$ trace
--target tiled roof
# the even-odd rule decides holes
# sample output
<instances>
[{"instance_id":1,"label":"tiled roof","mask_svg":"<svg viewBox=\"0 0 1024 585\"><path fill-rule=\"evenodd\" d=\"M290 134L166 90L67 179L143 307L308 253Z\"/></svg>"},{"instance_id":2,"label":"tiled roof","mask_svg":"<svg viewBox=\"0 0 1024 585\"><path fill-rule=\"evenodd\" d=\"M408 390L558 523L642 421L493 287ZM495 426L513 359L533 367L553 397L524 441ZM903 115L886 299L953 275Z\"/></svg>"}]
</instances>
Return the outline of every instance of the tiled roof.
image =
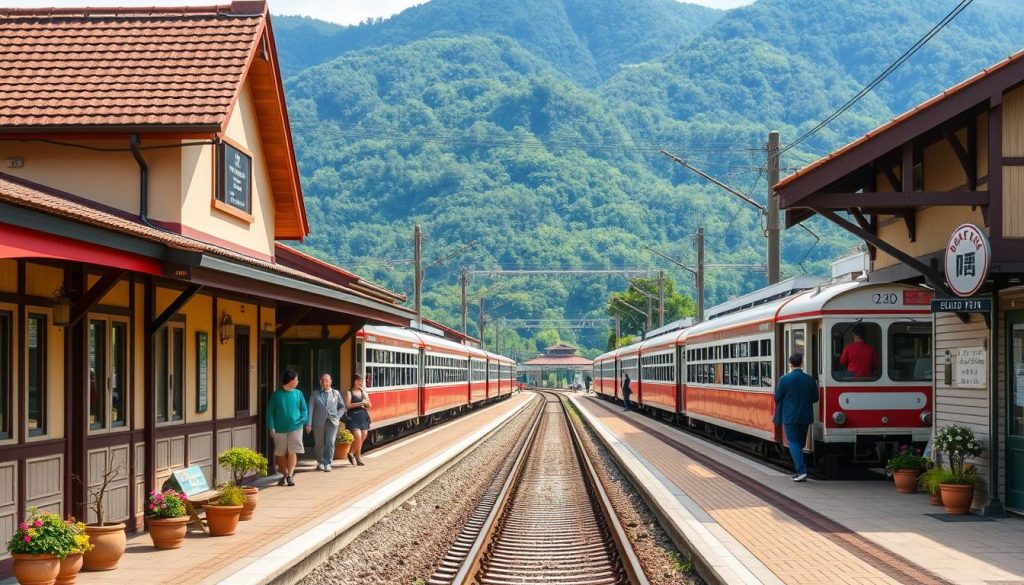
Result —
<instances>
[{"instance_id":1,"label":"tiled roof","mask_svg":"<svg viewBox=\"0 0 1024 585\"><path fill-rule=\"evenodd\" d=\"M593 360L580 356L551 357L547 356L542 356L525 362L524 365L529 366L564 366L568 367L575 366L589 366L593 365Z\"/></svg>"},{"instance_id":2,"label":"tiled roof","mask_svg":"<svg viewBox=\"0 0 1024 585\"><path fill-rule=\"evenodd\" d=\"M169 8L0 9L0 104L0 124L5 130L54 126L114 127L179 126L219 126L226 120L247 66L266 24L264 2L235 2L229 6Z\"/></svg>"},{"instance_id":3,"label":"tiled roof","mask_svg":"<svg viewBox=\"0 0 1024 585\"><path fill-rule=\"evenodd\" d=\"M354 295L369 300L381 301L379 295L371 295L340 283L280 264L265 261L178 234L145 225L133 218L115 210L102 209L72 195L5 174L0 172L0 201L88 225L158 243L173 249L215 255L227 260L248 265L296 279ZM412 315L411 310L392 302L394 313Z\"/></svg>"},{"instance_id":4,"label":"tiled roof","mask_svg":"<svg viewBox=\"0 0 1024 585\"><path fill-rule=\"evenodd\" d=\"M953 96L988 78L1012 64L1024 59L1024 49L1011 55L1005 59L979 72L967 79L945 90L941 93L921 103L886 123L870 131L861 137L823 157L809 164L783 179L774 185L775 190L780 189L837 158L853 150L872 139L936 106Z\"/></svg>"}]
</instances>

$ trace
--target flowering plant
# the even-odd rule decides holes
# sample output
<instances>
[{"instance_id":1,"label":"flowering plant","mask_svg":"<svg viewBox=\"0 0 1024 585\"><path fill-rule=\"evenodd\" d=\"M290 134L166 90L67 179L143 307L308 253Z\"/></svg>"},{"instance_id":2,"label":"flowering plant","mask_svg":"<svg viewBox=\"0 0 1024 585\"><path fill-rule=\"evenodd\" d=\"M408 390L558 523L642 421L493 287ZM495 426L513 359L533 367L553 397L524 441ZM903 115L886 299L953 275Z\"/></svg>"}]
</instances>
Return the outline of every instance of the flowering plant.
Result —
<instances>
[{"instance_id":1,"label":"flowering plant","mask_svg":"<svg viewBox=\"0 0 1024 585\"><path fill-rule=\"evenodd\" d=\"M351 432L346 429L340 429L337 434L336 443L350 443L354 442L354 437Z\"/></svg>"},{"instance_id":2,"label":"flowering plant","mask_svg":"<svg viewBox=\"0 0 1024 585\"><path fill-rule=\"evenodd\" d=\"M60 518L57 514L50 512L40 512L34 507L29 510L29 516L24 522L20 523L7 545L7 549L10 553L19 554L46 554L64 558L73 553L77 546L75 535L70 525Z\"/></svg>"},{"instance_id":3,"label":"flowering plant","mask_svg":"<svg viewBox=\"0 0 1024 585\"><path fill-rule=\"evenodd\" d=\"M972 484L976 479L976 473L973 465L965 465L966 458L979 456L983 451L983 444L975 437L974 433L970 428L960 425L950 425L937 431L934 442L936 448L948 457L951 474L948 479L942 483L953 484Z\"/></svg>"},{"instance_id":4,"label":"flowering plant","mask_svg":"<svg viewBox=\"0 0 1024 585\"><path fill-rule=\"evenodd\" d=\"M155 490L150 493L147 508L147 514L154 518L162 519L177 518L188 515L184 503L186 498L185 494L170 489L163 492Z\"/></svg>"},{"instance_id":5,"label":"flowering plant","mask_svg":"<svg viewBox=\"0 0 1024 585\"><path fill-rule=\"evenodd\" d=\"M74 517L70 517L64 521L73 535L75 545L70 554L83 554L92 550L94 546L90 541L89 535L85 532L85 522L77 521Z\"/></svg>"},{"instance_id":6,"label":"flowering plant","mask_svg":"<svg viewBox=\"0 0 1024 585\"><path fill-rule=\"evenodd\" d=\"M925 465L926 459L920 455L920 450L907 445L903 445L897 454L888 460L886 465L886 469L891 472L902 470L919 471L924 469Z\"/></svg>"}]
</instances>

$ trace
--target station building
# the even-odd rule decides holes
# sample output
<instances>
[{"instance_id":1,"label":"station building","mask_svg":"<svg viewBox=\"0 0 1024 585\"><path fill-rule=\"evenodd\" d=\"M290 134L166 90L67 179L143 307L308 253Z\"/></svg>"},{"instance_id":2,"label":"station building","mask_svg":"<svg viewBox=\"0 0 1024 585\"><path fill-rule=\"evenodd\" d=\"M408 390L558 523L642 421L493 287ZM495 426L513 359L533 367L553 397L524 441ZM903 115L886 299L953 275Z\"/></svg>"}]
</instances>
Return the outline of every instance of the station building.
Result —
<instances>
[{"instance_id":1,"label":"station building","mask_svg":"<svg viewBox=\"0 0 1024 585\"><path fill-rule=\"evenodd\" d=\"M551 346L545 347L545 353L523 363L518 369L519 374L524 375L526 382L538 386L544 386L548 373L554 373L560 379L566 380L570 383L578 381L582 383L587 376L593 379L593 360L577 354L578 349L570 344L558 343Z\"/></svg>"},{"instance_id":2,"label":"station building","mask_svg":"<svg viewBox=\"0 0 1024 585\"><path fill-rule=\"evenodd\" d=\"M269 14L264 2L236 2L210 8L0 9L0 49L4 69L0 92L0 540L5 542L30 506L96 520L86 509L89 491L110 465L121 471L107 494L108 520L141 527L145 494L182 466L199 465L213 484L227 476L216 464L216 454L234 445L269 450L262 413L283 368L299 369L303 389L313 388L318 372L334 372L337 386L347 387L354 372L355 332L367 322L408 326L412 313L399 305L405 298L281 243L301 240L309 233Z\"/></svg>"},{"instance_id":3,"label":"station building","mask_svg":"<svg viewBox=\"0 0 1024 585\"><path fill-rule=\"evenodd\" d=\"M991 313L937 313L933 315L934 428L960 423L971 427L989 448L977 461L979 476L973 507L998 515L1003 508L1024 513L1024 280L1024 52L1017 53L947 90L781 181L775 187L789 227L817 214L864 240L871 257L870 281L923 283L935 289L937 298L956 298L958 294L991 300ZM991 267L984 278L982 241L946 275L946 250L953 234L963 225L976 227L990 242ZM975 290L955 291L946 276L977 280Z\"/></svg>"}]
</instances>

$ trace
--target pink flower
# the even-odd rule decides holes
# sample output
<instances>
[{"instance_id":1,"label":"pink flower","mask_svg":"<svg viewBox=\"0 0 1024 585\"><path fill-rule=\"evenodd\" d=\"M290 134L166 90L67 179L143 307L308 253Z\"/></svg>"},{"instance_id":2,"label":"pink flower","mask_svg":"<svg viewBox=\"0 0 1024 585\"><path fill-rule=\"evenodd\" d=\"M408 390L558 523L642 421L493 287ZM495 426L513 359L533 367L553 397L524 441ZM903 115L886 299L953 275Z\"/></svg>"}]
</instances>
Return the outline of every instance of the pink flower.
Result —
<instances>
[{"instance_id":1,"label":"pink flower","mask_svg":"<svg viewBox=\"0 0 1024 585\"><path fill-rule=\"evenodd\" d=\"M20 530L27 530L28 528L28 524L25 522L21 522L19 526Z\"/></svg>"},{"instance_id":2,"label":"pink flower","mask_svg":"<svg viewBox=\"0 0 1024 585\"><path fill-rule=\"evenodd\" d=\"M150 504L149 507L150 510L155 510L156 508L157 507L153 504Z\"/></svg>"},{"instance_id":3,"label":"pink flower","mask_svg":"<svg viewBox=\"0 0 1024 585\"><path fill-rule=\"evenodd\" d=\"M38 519L33 523L34 527L39 528L43 526L43 521Z\"/></svg>"},{"instance_id":4,"label":"pink flower","mask_svg":"<svg viewBox=\"0 0 1024 585\"><path fill-rule=\"evenodd\" d=\"M24 542L29 543L31 542L31 536L27 534L24 537Z\"/></svg>"}]
</instances>

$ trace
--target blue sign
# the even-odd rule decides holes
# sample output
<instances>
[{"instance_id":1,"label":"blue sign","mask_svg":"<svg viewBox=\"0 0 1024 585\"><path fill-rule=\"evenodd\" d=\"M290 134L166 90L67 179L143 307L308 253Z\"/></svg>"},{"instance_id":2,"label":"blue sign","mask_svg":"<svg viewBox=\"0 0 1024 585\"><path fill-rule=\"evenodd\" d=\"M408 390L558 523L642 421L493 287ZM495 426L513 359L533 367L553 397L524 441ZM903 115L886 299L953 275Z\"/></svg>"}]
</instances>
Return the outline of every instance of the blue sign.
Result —
<instances>
[{"instance_id":1,"label":"blue sign","mask_svg":"<svg viewBox=\"0 0 1024 585\"><path fill-rule=\"evenodd\" d=\"M947 312L958 313L989 313L992 309L992 302L991 298L962 298L960 299L933 299L931 302L931 313Z\"/></svg>"},{"instance_id":2,"label":"blue sign","mask_svg":"<svg viewBox=\"0 0 1024 585\"><path fill-rule=\"evenodd\" d=\"M210 489L207 480L201 469L197 466L193 466L182 469L176 470L172 472L172 479L178 484L178 488L188 496L190 496L211 490Z\"/></svg>"}]
</instances>

